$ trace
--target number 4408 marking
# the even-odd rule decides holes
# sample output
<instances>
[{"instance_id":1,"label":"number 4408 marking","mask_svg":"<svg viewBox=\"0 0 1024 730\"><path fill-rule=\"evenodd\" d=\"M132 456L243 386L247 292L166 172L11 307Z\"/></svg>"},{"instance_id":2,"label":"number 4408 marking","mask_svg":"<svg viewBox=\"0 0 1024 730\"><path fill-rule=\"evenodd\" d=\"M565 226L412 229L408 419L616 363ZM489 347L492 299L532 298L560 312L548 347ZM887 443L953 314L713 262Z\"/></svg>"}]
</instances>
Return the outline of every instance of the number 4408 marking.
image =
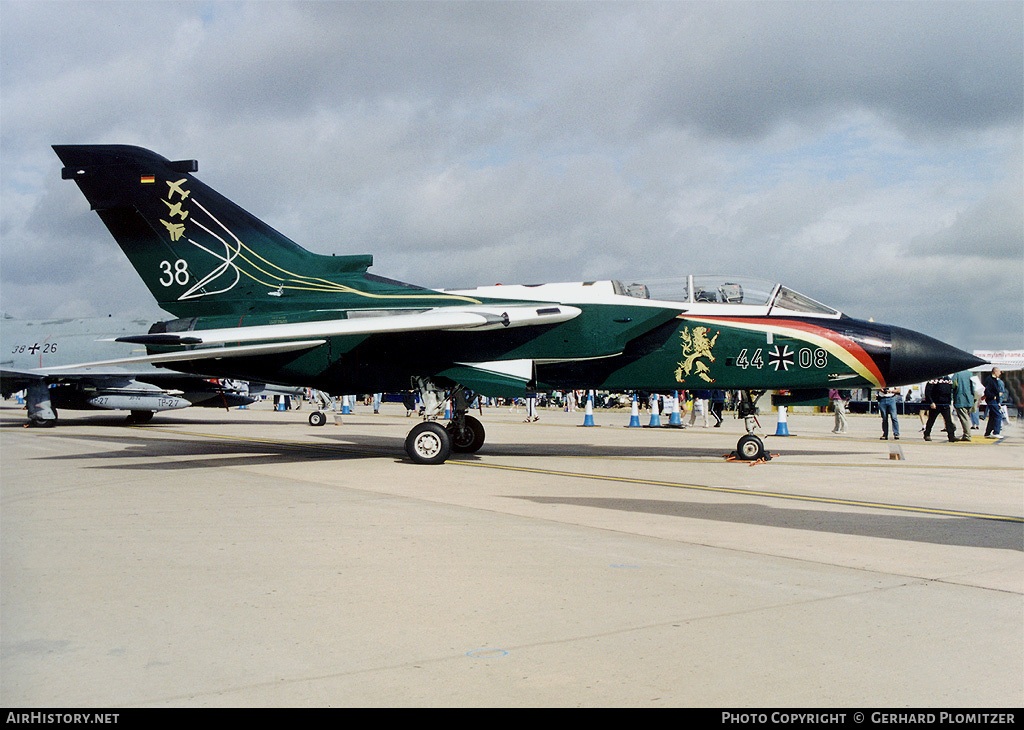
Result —
<instances>
[{"instance_id":1,"label":"number 4408 marking","mask_svg":"<svg viewBox=\"0 0 1024 730\"><path fill-rule=\"evenodd\" d=\"M160 266L161 274L159 282L163 287L168 287L175 283L182 286L188 283L189 279L188 266L187 261L182 259L177 259L173 264L167 260L161 261Z\"/></svg>"},{"instance_id":2,"label":"number 4408 marking","mask_svg":"<svg viewBox=\"0 0 1024 730\"><path fill-rule=\"evenodd\" d=\"M828 359L827 353L822 347L812 351L810 348L802 348L798 354L798 363L801 368L808 368L813 367L821 369L827 367ZM742 349L734 364L742 369L752 367L760 370L763 366L762 349L758 348L754 353L753 357L748 360L748 349Z\"/></svg>"}]
</instances>

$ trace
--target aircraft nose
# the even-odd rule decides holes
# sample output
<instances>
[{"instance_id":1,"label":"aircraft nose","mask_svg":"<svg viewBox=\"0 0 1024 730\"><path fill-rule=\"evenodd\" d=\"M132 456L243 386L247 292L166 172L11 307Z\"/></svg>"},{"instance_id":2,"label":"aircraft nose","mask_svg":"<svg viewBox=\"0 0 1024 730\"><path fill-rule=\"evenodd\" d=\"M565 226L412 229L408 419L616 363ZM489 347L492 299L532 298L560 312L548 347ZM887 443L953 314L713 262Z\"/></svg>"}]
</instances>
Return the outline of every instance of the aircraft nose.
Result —
<instances>
[{"instance_id":1,"label":"aircraft nose","mask_svg":"<svg viewBox=\"0 0 1024 730\"><path fill-rule=\"evenodd\" d=\"M904 385L924 382L934 378L968 369L986 363L986 361L936 339L914 331L893 326L891 330L891 352L888 385Z\"/></svg>"}]
</instances>

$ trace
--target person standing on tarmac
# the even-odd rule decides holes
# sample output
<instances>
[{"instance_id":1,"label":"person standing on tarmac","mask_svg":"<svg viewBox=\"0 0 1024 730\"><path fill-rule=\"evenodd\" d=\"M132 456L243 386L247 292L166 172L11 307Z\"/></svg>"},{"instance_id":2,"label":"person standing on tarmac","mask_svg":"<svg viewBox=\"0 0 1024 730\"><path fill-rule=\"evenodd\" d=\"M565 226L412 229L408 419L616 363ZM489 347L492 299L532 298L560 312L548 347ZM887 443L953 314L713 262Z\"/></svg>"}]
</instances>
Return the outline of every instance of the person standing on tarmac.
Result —
<instances>
[{"instance_id":1,"label":"person standing on tarmac","mask_svg":"<svg viewBox=\"0 0 1024 730\"><path fill-rule=\"evenodd\" d=\"M987 424L985 434L985 438L1002 438L1001 434L1002 416L1001 404L1006 391L1005 386L1000 379L1001 371L997 366L983 380L984 390L987 412Z\"/></svg>"},{"instance_id":2,"label":"person standing on tarmac","mask_svg":"<svg viewBox=\"0 0 1024 730\"><path fill-rule=\"evenodd\" d=\"M964 441L971 441L970 431L972 426L971 421L971 414L975 406L974 389L972 381L972 374L968 369L957 373L952 377L953 397L953 405L958 420L963 431L963 435L957 440Z\"/></svg>"},{"instance_id":3,"label":"person standing on tarmac","mask_svg":"<svg viewBox=\"0 0 1024 730\"><path fill-rule=\"evenodd\" d=\"M537 393L528 393L526 397L527 411L527 416L523 423L539 422L539 417L536 410L537 406Z\"/></svg>"},{"instance_id":4,"label":"person standing on tarmac","mask_svg":"<svg viewBox=\"0 0 1024 730\"><path fill-rule=\"evenodd\" d=\"M929 414L924 433L924 441L931 441L931 430L937 417L941 414L945 423L948 441L952 442L956 441L955 430L950 415L953 387L951 378L947 375L930 381L926 386L923 402L929 403Z\"/></svg>"},{"instance_id":5,"label":"person standing on tarmac","mask_svg":"<svg viewBox=\"0 0 1024 730\"><path fill-rule=\"evenodd\" d=\"M972 430L980 430L980 414L981 402L983 399L985 390L979 374L975 373L971 378L971 382L973 387L974 399L974 407L971 412L971 416Z\"/></svg>"},{"instance_id":6,"label":"person standing on tarmac","mask_svg":"<svg viewBox=\"0 0 1024 730\"><path fill-rule=\"evenodd\" d=\"M899 427L896 410L896 400L897 390L888 387L879 390L877 394L877 399L879 410L882 420L882 435L880 440L888 440L889 426L889 421L891 418L894 440L899 440Z\"/></svg>"},{"instance_id":7,"label":"person standing on tarmac","mask_svg":"<svg viewBox=\"0 0 1024 730\"><path fill-rule=\"evenodd\" d=\"M721 426L723 421L723 410L725 403L725 399L726 395L724 390L716 389L711 391L711 414L717 422L713 425L716 429Z\"/></svg>"},{"instance_id":8,"label":"person standing on tarmac","mask_svg":"<svg viewBox=\"0 0 1024 730\"><path fill-rule=\"evenodd\" d=\"M702 416L704 429L708 427L708 400L710 397L710 391L705 389L693 390L693 405L689 421L689 426L694 426L697 413L699 412Z\"/></svg>"},{"instance_id":9,"label":"person standing on tarmac","mask_svg":"<svg viewBox=\"0 0 1024 730\"><path fill-rule=\"evenodd\" d=\"M842 393L836 389L830 389L829 396L833 406L835 419L833 433L840 434L846 433L847 425L847 419L845 413L845 405Z\"/></svg>"}]
</instances>

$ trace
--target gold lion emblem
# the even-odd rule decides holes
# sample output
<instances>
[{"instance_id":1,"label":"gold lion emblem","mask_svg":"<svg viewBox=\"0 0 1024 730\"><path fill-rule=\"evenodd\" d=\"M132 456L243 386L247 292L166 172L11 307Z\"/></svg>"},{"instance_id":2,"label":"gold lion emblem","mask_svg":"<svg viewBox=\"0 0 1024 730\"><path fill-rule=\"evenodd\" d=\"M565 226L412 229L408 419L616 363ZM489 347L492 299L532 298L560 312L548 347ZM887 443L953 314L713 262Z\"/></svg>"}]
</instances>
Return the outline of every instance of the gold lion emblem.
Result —
<instances>
[{"instance_id":1,"label":"gold lion emblem","mask_svg":"<svg viewBox=\"0 0 1024 730\"><path fill-rule=\"evenodd\" d=\"M709 383L715 382L709 375L709 363L704 361L714 362L715 358L712 351L719 333L709 339L707 335L709 331L708 327L698 326L693 328L692 336L688 327L684 327L680 333L682 344L684 360L679 363L675 375L677 382L684 382L684 376L688 376L695 372L696 376Z\"/></svg>"}]
</instances>

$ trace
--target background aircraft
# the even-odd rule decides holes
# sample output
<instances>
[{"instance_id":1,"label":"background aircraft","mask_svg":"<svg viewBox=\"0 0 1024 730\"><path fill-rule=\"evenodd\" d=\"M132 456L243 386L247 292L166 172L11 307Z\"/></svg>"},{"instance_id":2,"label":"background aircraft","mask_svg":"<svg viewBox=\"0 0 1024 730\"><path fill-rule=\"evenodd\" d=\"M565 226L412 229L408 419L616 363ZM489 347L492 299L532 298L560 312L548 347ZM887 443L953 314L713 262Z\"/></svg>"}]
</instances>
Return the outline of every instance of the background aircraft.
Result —
<instances>
[{"instance_id":1,"label":"background aircraft","mask_svg":"<svg viewBox=\"0 0 1024 730\"><path fill-rule=\"evenodd\" d=\"M428 391L468 388L486 395L523 395L532 390L602 389L659 392L697 388L739 389L747 392L893 386L921 381L978 364L980 359L919 333L897 327L856 320L781 285L744 282L734 277L685 277L672 298L655 299L647 286L610 281L437 291L368 274L373 256L322 256L307 251L193 177L199 165L193 160L173 162L137 146L54 146L65 166L61 176L75 181L162 307L177 318L118 340L147 346L146 359L183 371L315 388L334 394L406 390L413 386ZM466 414L465 402L456 398L453 421L445 428L427 421L413 428L405 444L410 457L421 463L442 463L452 450L475 451L485 442L482 424ZM738 453L752 460L765 453L760 439L750 433L739 440Z\"/></svg>"},{"instance_id":2,"label":"background aircraft","mask_svg":"<svg viewBox=\"0 0 1024 730\"><path fill-rule=\"evenodd\" d=\"M140 423L150 420L155 412L194 406L226 408L254 402L242 390L212 382L202 377L160 369L146 362L116 362L140 354L141 346L115 342L114 338L149 327L145 320L86 319L18 320L6 316L0 322L0 346L4 355L0 358L0 389L4 398L24 389L30 426L53 426L56 422L58 409L87 410L92 409L129 410L129 422ZM76 363L95 363L86 367L76 367Z\"/></svg>"}]
</instances>

